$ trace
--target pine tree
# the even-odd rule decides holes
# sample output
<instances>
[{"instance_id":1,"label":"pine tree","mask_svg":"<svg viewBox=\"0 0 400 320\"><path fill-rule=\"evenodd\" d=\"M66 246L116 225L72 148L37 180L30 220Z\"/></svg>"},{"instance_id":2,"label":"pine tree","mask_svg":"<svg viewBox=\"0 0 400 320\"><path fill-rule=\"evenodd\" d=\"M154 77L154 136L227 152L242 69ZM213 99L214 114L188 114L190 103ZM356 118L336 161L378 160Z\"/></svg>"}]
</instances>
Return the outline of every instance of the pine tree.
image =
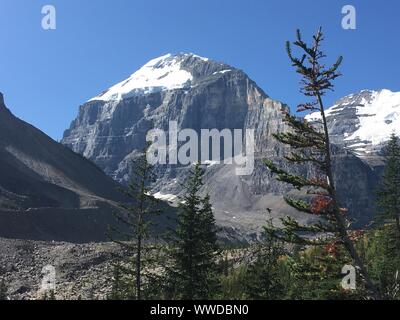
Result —
<instances>
[{"instance_id":1,"label":"pine tree","mask_svg":"<svg viewBox=\"0 0 400 320\"><path fill-rule=\"evenodd\" d=\"M154 217L161 213L157 206L158 202L154 197L150 196L150 185L154 180L153 168L147 160L147 147L143 152L132 164L132 174L130 182L127 189L122 190L123 194L129 199L129 203L121 203L120 205L122 212L116 213L116 217L123 227L119 229L112 227L111 231L124 239L122 240L112 239L127 250L133 258L124 263L120 263L115 266L114 275L118 275L118 283L114 283L114 293L118 292L118 297L125 296L126 299L132 299L141 300L143 292L143 285L146 281L148 275L146 267L152 263L152 255L157 246L146 242L152 239L151 228L154 224Z\"/></svg>"},{"instance_id":2,"label":"pine tree","mask_svg":"<svg viewBox=\"0 0 400 320\"><path fill-rule=\"evenodd\" d=\"M384 220L394 222L398 232L398 236L400 239L400 139L393 133L388 144L384 150L385 154L385 166L381 184L378 194L378 202L382 212L380 218Z\"/></svg>"},{"instance_id":3,"label":"pine tree","mask_svg":"<svg viewBox=\"0 0 400 320\"><path fill-rule=\"evenodd\" d=\"M48 301L52 300L56 300L55 291L53 290L49 290L45 291L42 297L42 300L48 300Z\"/></svg>"},{"instance_id":4,"label":"pine tree","mask_svg":"<svg viewBox=\"0 0 400 320\"><path fill-rule=\"evenodd\" d=\"M365 254L368 259L368 266L372 277L376 282L381 290L388 299L397 299L400 295L400 214L400 142L398 137L393 133L387 145L384 149L385 165L379 189L377 194L378 198L378 203L380 211L377 217L377 227L369 233L365 239L368 243L363 246Z\"/></svg>"},{"instance_id":5,"label":"pine tree","mask_svg":"<svg viewBox=\"0 0 400 320\"><path fill-rule=\"evenodd\" d=\"M318 216L319 222L306 226L289 217L283 219L284 229L279 235L282 240L305 245L325 245L332 240L332 235L336 237L335 243L344 247L352 258L373 298L380 298L379 294L370 279L363 262L357 252L348 230L348 223L345 216L347 211L340 207L335 186L332 164L331 146L324 107L323 98L327 91L333 90L333 81L341 75L338 71L342 61L342 56L328 69L321 61L326 57L320 48L324 37L320 28L313 38L313 42L311 46L304 42L298 29L297 34L297 39L293 44L303 52L301 58L295 57L292 52L291 44L287 41L287 53L293 65L301 76L301 92L312 100L298 106L297 112L319 112L322 120L317 123L311 123L286 113L285 120L291 130L287 132L275 134L275 138L280 142L291 147L292 153L284 158L291 163L312 166L315 172L315 176L310 178L305 176L293 174L280 168L270 160L264 161L270 170L277 175L279 181L285 182L290 184L299 190L306 190L310 201L289 197L285 199L288 204L298 210L305 213Z\"/></svg>"},{"instance_id":6,"label":"pine tree","mask_svg":"<svg viewBox=\"0 0 400 320\"><path fill-rule=\"evenodd\" d=\"M8 289L4 279L1 279L0 284L0 300L7 300L8 298L8 294L7 296L8 290Z\"/></svg>"},{"instance_id":7,"label":"pine tree","mask_svg":"<svg viewBox=\"0 0 400 320\"><path fill-rule=\"evenodd\" d=\"M362 251L368 264L368 269L372 278L386 298L391 299L400 299L400 256L398 232L396 225L393 223L388 223L371 230L367 233L360 244L360 251Z\"/></svg>"},{"instance_id":8,"label":"pine tree","mask_svg":"<svg viewBox=\"0 0 400 320\"><path fill-rule=\"evenodd\" d=\"M343 247L338 247L330 244L325 247L309 247L304 250L300 247L296 248L293 253L288 256L286 260L290 276L288 281L289 285L287 292L287 299L304 300L356 300L363 299L365 295L363 286L358 286L356 281L356 289L343 289L342 284L343 276L342 271L343 266L350 265L351 259L345 251Z\"/></svg>"},{"instance_id":9,"label":"pine tree","mask_svg":"<svg viewBox=\"0 0 400 320\"><path fill-rule=\"evenodd\" d=\"M126 291L125 284L122 278L121 265L118 263L114 263L112 271L112 285L110 294L107 297L108 300L124 300L126 297Z\"/></svg>"},{"instance_id":10,"label":"pine tree","mask_svg":"<svg viewBox=\"0 0 400 320\"><path fill-rule=\"evenodd\" d=\"M186 191L185 195L182 197L178 215L177 227L174 233L171 254L172 265L167 269L170 294L174 297L187 300L206 299L210 299L215 294L218 285L217 262L218 249L216 231L217 231L213 214L209 196L202 197L199 195L200 189L203 185L202 181L203 171L198 163L191 171L189 179L184 187Z\"/></svg>"},{"instance_id":11,"label":"pine tree","mask_svg":"<svg viewBox=\"0 0 400 320\"><path fill-rule=\"evenodd\" d=\"M273 230L272 222L269 221L262 235L262 242L256 245L253 260L248 267L245 282L245 291L248 298L258 300L275 300L282 299L285 294L285 280L283 276L284 271L283 265L280 260L286 253L283 244L275 237L271 234L271 230Z\"/></svg>"}]
</instances>

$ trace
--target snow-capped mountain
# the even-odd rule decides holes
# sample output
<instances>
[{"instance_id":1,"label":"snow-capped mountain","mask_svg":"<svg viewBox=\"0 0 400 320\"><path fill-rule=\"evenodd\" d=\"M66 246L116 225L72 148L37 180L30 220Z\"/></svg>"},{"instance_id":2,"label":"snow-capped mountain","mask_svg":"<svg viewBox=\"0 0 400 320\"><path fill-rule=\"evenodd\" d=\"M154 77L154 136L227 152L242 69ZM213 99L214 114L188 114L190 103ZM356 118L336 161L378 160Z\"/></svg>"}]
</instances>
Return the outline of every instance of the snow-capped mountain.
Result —
<instances>
[{"instance_id":1,"label":"snow-capped mountain","mask_svg":"<svg viewBox=\"0 0 400 320\"><path fill-rule=\"evenodd\" d=\"M149 94L161 91L165 91L190 87L193 80L193 75L188 71L183 69L182 63L184 59L189 57L206 61L209 59L192 54L188 54L176 55L168 54L151 60L128 78L117 84L89 101L101 100L104 101L125 99L137 95L142 95Z\"/></svg>"},{"instance_id":2,"label":"snow-capped mountain","mask_svg":"<svg viewBox=\"0 0 400 320\"><path fill-rule=\"evenodd\" d=\"M361 157L365 157L378 154L381 150L384 143L388 141L392 132L400 137L400 92L393 92L389 90L374 91L368 90L364 90L359 93L352 94L341 99L333 106L326 111L327 119L332 141L336 144L344 147ZM320 119L320 113L313 113L305 118L311 121Z\"/></svg>"},{"instance_id":3,"label":"snow-capped mountain","mask_svg":"<svg viewBox=\"0 0 400 320\"><path fill-rule=\"evenodd\" d=\"M252 175L239 177L235 173L235 167L210 163L206 165L205 184L203 191L210 194L217 220L227 233L226 237L237 235L252 237L265 222L266 207L271 208L276 219L285 215L295 215L301 220L301 213L295 212L284 203L282 195L290 191L290 187L277 181L266 168L263 159L268 158L289 167L283 158L290 150L278 143L272 134L288 130L284 118L288 108L285 104L272 99L242 71L231 66L192 54L167 55L151 60L125 80L85 103L80 107L78 115L64 135L62 143L93 161L110 176L122 183L127 183L131 174L131 162L145 146L145 138L148 130L156 128L168 132L170 121L177 121L178 130L189 128L196 130L199 134L201 129L243 129L255 129L255 167ZM377 178L370 167L351 153L339 149L334 156L336 178L342 188L338 191L343 203L360 223L368 221L373 209L373 193L370 187ZM152 194L163 201L174 202L182 193L182 185L187 177L190 166L170 165L156 166L157 180L152 189ZM314 174L307 168L300 168L308 175ZM352 179L356 179L360 183L355 187Z\"/></svg>"}]
</instances>

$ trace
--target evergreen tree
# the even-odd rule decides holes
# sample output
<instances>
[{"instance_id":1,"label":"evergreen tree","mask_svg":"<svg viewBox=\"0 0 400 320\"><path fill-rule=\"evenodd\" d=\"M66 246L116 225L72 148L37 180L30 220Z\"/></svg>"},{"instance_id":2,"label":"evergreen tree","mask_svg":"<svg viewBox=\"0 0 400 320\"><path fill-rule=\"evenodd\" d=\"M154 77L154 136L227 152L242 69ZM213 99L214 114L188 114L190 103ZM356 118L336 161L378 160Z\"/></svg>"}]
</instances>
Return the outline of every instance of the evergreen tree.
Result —
<instances>
[{"instance_id":1,"label":"evergreen tree","mask_svg":"<svg viewBox=\"0 0 400 320\"><path fill-rule=\"evenodd\" d=\"M4 279L1 279L0 284L0 300L7 300L8 298L8 294L7 296L8 290L8 289Z\"/></svg>"},{"instance_id":2,"label":"evergreen tree","mask_svg":"<svg viewBox=\"0 0 400 320\"><path fill-rule=\"evenodd\" d=\"M219 252L216 234L216 227L209 196L202 197L198 194L203 184L202 181L203 171L198 163L194 168L191 170L189 179L184 187L186 192L181 201L179 208L177 227L174 233L171 254L172 265L167 268L168 280L170 293L173 297L188 300L205 299L209 299L215 295L218 286L217 261L217 256Z\"/></svg>"},{"instance_id":3,"label":"evergreen tree","mask_svg":"<svg viewBox=\"0 0 400 320\"><path fill-rule=\"evenodd\" d=\"M395 299L399 298L400 284L399 270L400 262L400 164L400 139L393 133L387 145L384 149L385 165L379 189L377 194L378 198L378 203L380 211L377 217L378 226L366 236L363 250L368 262L368 266L372 277L386 297L390 299Z\"/></svg>"},{"instance_id":4,"label":"evergreen tree","mask_svg":"<svg viewBox=\"0 0 400 320\"><path fill-rule=\"evenodd\" d=\"M356 290L344 290L341 285L343 277L342 270L343 266L348 264L351 260L341 247L337 247L331 244L325 248L321 247L311 247L301 251L295 251L287 260L287 264L289 268L290 278L290 286L286 297L290 299L313 300L342 300L359 299L365 296L363 290L362 286L357 286Z\"/></svg>"},{"instance_id":5,"label":"evergreen tree","mask_svg":"<svg viewBox=\"0 0 400 320\"><path fill-rule=\"evenodd\" d=\"M126 292L127 292L127 288L125 288L125 282L123 281L122 274L122 268L120 264L116 263L114 263L112 271L113 272L112 277L112 285L110 294L107 297L108 300L123 300L127 297Z\"/></svg>"},{"instance_id":6,"label":"evergreen tree","mask_svg":"<svg viewBox=\"0 0 400 320\"><path fill-rule=\"evenodd\" d=\"M283 244L275 237L271 235L272 222L269 222L262 235L262 242L256 245L253 260L248 267L245 282L245 291L248 298L258 300L275 300L282 299L285 295L285 279L283 275L284 269L281 259L286 253Z\"/></svg>"},{"instance_id":7,"label":"evergreen tree","mask_svg":"<svg viewBox=\"0 0 400 320\"><path fill-rule=\"evenodd\" d=\"M143 292L143 284L147 281L150 274L146 268L153 263L152 254L158 245L147 243L151 238L151 228L154 224L154 217L160 214L160 210L157 207L158 202L154 197L150 196L150 185L154 180L153 168L149 163L147 159L147 147L143 152L132 164L132 174L130 182L127 189L122 190L123 194L129 199L129 203L121 203L120 205L122 212L116 213L116 217L123 227L119 229L111 227L111 231L119 236L122 240L112 239L117 243L127 250L129 254L132 258L125 262L121 262L114 266L114 277L114 281L113 292L120 298L141 300Z\"/></svg>"},{"instance_id":8,"label":"evergreen tree","mask_svg":"<svg viewBox=\"0 0 400 320\"><path fill-rule=\"evenodd\" d=\"M45 291L42 297L42 300L48 300L48 301L52 300L56 300L55 291L53 290L49 290Z\"/></svg>"},{"instance_id":9,"label":"evergreen tree","mask_svg":"<svg viewBox=\"0 0 400 320\"><path fill-rule=\"evenodd\" d=\"M270 160L265 161L270 170L278 176L278 180L292 185L299 190L306 190L310 200L299 199L291 197L286 197L286 201L289 205L302 212L318 216L318 222L307 226L301 224L293 218L288 217L283 220L284 230L277 235L283 240L305 245L325 245L332 240L332 235L336 236L336 243L343 245L357 267L365 283L373 298L380 298L379 294L370 279L363 262L357 252L348 230L348 223L345 216L346 210L341 208L338 200L334 178L332 164L331 147L323 101L323 96L334 87L332 82L342 74L337 71L342 61L342 56L331 67L326 68L322 61L327 56L320 50L323 39L322 29L313 36L313 42L311 46L304 42L298 29L297 34L297 39L293 44L303 52L300 58L295 57L292 52L290 42L287 42L287 52L293 65L301 76L301 92L312 100L298 106L298 112L320 112L321 120L314 124L286 113L285 120L291 130L287 132L275 134L275 138L280 142L291 147L292 153L284 158L292 163L311 166L316 174L313 178L294 174L280 168Z\"/></svg>"},{"instance_id":10,"label":"evergreen tree","mask_svg":"<svg viewBox=\"0 0 400 320\"><path fill-rule=\"evenodd\" d=\"M380 218L387 221L395 222L398 233L397 237L400 238L400 139L393 133L385 149L385 158L386 158L384 171L380 188L378 192L378 202L382 212Z\"/></svg>"},{"instance_id":11,"label":"evergreen tree","mask_svg":"<svg viewBox=\"0 0 400 320\"><path fill-rule=\"evenodd\" d=\"M367 266L370 273L371 277L377 285L385 297L389 299L400 299L400 254L399 245L398 230L395 223L388 223L368 232L363 239L359 246L365 257L365 261L367 261Z\"/></svg>"}]
</instances>

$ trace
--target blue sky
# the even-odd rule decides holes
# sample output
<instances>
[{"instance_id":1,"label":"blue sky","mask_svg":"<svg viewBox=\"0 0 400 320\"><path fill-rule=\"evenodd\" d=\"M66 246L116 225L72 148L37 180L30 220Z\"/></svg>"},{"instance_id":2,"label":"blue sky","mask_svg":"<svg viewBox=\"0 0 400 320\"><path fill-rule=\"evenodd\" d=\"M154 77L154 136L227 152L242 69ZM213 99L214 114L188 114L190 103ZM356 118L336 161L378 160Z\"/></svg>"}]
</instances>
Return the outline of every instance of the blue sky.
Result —
<instances>
[{"instance_id":1,"label":"blue sky","mask_svg":"<svg viewBox=\"0 0 400 320\"><path fill-rule=\"evenodd\" d=\"M296 28L301 28L306 38L322 24L326 34L325 48L332 62L339 54L345 56L342 71L344 76L337 81L336 91L327 97L328 104L345 95L363 89L378 89L385 88L400 92L400 49L399 32L400 2L396 0L332 0L326 1L304 0L192 0L45 0L0 0L0 91L4 93L8 107L18 116L58 140L77 114L78 106L105 89L127 77L150 59L167 53L191 52L241 68L272 97L294 106L303 100L298 91L298 77L290 66L284 48L285 41L294 38ZM341 26L341 8L347 4L353 4L357 10L357 30L344 30ZM45 4L54 5L57 11L57 30L46 31L41 28L42 15L41 10Z\"/></svg>"}]
</instances>

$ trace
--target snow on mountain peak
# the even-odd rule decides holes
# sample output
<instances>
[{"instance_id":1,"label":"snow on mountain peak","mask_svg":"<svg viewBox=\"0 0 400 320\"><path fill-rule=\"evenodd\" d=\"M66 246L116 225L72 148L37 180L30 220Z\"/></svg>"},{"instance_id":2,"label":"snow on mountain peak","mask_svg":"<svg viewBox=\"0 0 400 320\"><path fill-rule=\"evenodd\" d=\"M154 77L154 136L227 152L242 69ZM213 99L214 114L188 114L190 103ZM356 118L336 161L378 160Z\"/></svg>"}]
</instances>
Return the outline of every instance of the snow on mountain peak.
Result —
<instances>
[{"instance_id":1,"label":"snow on mountain peak","mask_svg":"<svg viewBox=\"0 0 400 320\"><path fill-rule=\"evenodd\" d=\"M356 128L345 127L352 130L343 133L345 142L349 143L349 148L356 147L360 151L367 151L368 148L387 142L393 133L400 136L400 92L394 92L384 89L379 91L364 90L359 93L350 95L341 99L333 106L325 111L327 118L331 123L336 122L350 121L342 118L349 118L354 117L356 121ZM321 118L319 111L306 116L306 119L310 121L317 120Z\"/></svg>"},{"instance_id":2,"label":"snow on mountain peak","mask_svg":"<svg viewBox=\"0 0 400 320\"><path fill-rule=\"evenodd\" d=\"M190 56L205 61L209 59L189 53L176 55L168 54L151 60L125 80L115 85L89 101L117 101L134 96L169 90L184 88L190 86L193 79L193 77L191 73L181 68L182 58Z\"/></svg>"},{"instance_id":3,"label":"snow on mountain peak","mask_svg":"<svg viewBox=\"0 0 400 320\"><path fill-rule=\"evenodd\" d=\"M356 131L345 140L353 140L358 139L364 141L368 141L372 143L372 145L377 145L388 141L391 134L394 133L400 137L400 92L393 92L389 90L380 90L382 91L372 93L371 100L365 101L364 105L357 106L357 114L360 121L360 125L357 131Z\"/></svg>"}]
</instances>

